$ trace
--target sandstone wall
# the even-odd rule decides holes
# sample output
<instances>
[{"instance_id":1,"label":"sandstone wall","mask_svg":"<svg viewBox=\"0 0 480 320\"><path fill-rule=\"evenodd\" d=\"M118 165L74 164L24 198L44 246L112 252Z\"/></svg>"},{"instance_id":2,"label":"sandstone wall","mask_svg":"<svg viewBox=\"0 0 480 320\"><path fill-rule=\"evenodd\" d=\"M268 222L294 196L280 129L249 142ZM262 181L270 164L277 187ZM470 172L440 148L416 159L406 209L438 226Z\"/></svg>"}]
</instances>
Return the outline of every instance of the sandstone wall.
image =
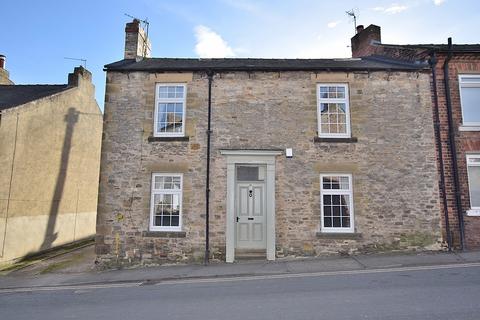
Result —
<instances>
[{"instance_id":1,"label":"sandstone wall","mask_svg":"<svg viewBox=\"0 0 480 320\"><path fill-rule=\"evenodd\" d=\"M440 216L429 80L428 73L404 72L341 73L329 72L234 72L215 74L212 92L212 149L210 234L213 258L224 259L226 215L226 162L219 149L276 149L293 148L294 158L278 156L276 166L276 236L277 256L292 255L319 255L346 252L440 248ZM106 261L122 262L167 260L176 261L202 259L204 250L207 101L207 76L202 73L180 73L176 74L136 72L126 73L108 72L107 79L97 232L97 253ZM352 173L356 229L353 235L327 235L320 232L320 173ZM316 84L325 82L349 83L352 135L359 141L346 143L314 142L317 131ZM183 233L148 233L151 172L184 173L183 212ZM154 94L156 82L187 82L186 131L189 141L149 141L153 131Z\"/></svg>"}]
</instances>

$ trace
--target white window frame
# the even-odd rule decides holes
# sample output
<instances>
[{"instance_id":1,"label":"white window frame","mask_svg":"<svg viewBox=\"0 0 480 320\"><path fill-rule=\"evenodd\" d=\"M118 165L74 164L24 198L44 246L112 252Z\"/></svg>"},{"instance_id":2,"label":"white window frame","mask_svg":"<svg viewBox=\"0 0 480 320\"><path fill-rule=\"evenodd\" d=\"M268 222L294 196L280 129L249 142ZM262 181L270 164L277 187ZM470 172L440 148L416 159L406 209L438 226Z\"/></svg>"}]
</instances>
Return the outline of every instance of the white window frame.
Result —
<instances>
[{"instance_id":1,"label":"white window frame","mask_svg":"<svg viewBox=\"0 0 480 320\"><path fill-rule=\"evenodd\" d=\"M318 136L326 138L351 138L350 110L349 101L349 87L348 83L317 83L317 95L316 93L317 101L317 116ZM346 133L321 133L321 103L345 103L346 123ZM320 98L320 86L330 86L345 87L345 98Z\"/></svg>"},{"instance_id":2,"label":"white window frame","mask_svg":"<svg viewBox=\"0 0 480 320\"><path fill-rule=\"evenodd\" d=\"M480 159L480 154L468 154L467 156L466 154L467 174L469 191L470 209L471 210L467 210L467 215L476 216L480 215L480 206L476 207L472 206L472 197L470 189L470 182L471 180L469 172L469 167L480 167L480 163L474 163L470 164L470 159Z\"/></svg>"},{"instance_id":3,"label":"white window frame","mask_svg":"<svg viewBox=\"0 0 480 320\"><path fill-rule=\"evenodd\" d=\"M353 178L352 174L338 173L330 173L326 174L320 174L320 196L321 218L321 233L354 233L355 228L354 225L354 217L353 194ZM324 213L323 196L325 195L349 195L349 201L350 223L350 227L346 228L332 227L324 227ZM349 190L339 189L323 189L323 177L331 177L333 176L344 177L348 177L349 181Z\"/></svg>"},{"instance_id":4,"label":"white window frame","mask_svg":"<svg viewBox=\"0 0 480 320\"><path fill-rule=\"evenodd\" d=\"M478 131L478 127L480 127L480 122L471 122L465 121L464 115L464 111L462 99L462 87L479 88L480 90L480 82L469 82L467 83L462 81L462 79L467 78L479 78L480 74L459 74L458 76L459 90L460 101L462 116L462 126L460 130L461 131Z\"/></svg>"},{"instance_id":5,"label":"white window frame","mask_svg":"<svg viewBox=\"0 0 480 320\"><path fill-rule=\"evenodd\" d=\"M183 202L183 174L179 173L152 173L151 184L151 191L150 216L149 231L160 231L177 232L182 231L182 220L183 212L182 208ZM179 226L154 226L154 196L158 194L175 194L179 195ZM180 177L180 189L155 189L155 178L160 176L175 177Z\"/></svg>"},{"instance_id":6,"label":"white window frame","mask_svg":"<svg viewBox=\"0 0 480 320\"><path fill-rule=\"evenodd\" d=\"M184 137L185 135L186 104L187 88L186 83L156 83L155 88L155 99L154 118L153 116L154 124L154 134L153 132L154 137ZM183 106L182 115L182 132L158 132L158 117L159 107L158 109L160 103L178 103L182 102ZM159 98L159 87L167 87L169 86L182 86L184 94L182 98Z\"/></svg>"}]
</instances>

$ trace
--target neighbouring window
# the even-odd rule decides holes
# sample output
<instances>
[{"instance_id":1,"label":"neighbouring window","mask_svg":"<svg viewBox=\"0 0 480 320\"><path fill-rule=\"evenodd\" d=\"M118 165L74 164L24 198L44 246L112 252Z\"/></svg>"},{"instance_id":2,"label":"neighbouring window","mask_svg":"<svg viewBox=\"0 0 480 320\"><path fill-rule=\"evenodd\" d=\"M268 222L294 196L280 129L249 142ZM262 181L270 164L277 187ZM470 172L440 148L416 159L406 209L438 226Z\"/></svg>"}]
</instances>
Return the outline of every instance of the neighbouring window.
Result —
<instances>
[{"instance_id":1,"label":"neighbouring window","mask_svg":"<svg viewBox=\"0 0 480 320\"><path fill-rule=\"evenodd\" d=\"M186 93L186 84L157 84L156 89L155 102L156 100L154 122L154 136L184 136L185 126L185 115Z\"/></svg>"},{"instance_id":2,"label":"neighbouring window","mask_svg":"<svg viewBox=\"0 0 480 320\"><path fill-rule=\"evenodd\" d=\"M318 133L320 137L350 137L350 120L349 109L348 86L347 84L318 84L317 87L318 121Z\"/></svg>"},{"instance_id":3,"label":"neighbouring window","mask_svg":"<svg viewBox=\"0 0 480 320\"><path fill-rule=\"evenodd\" d=\"M467 167L468 177L469 189L470 201L471 209L480 209L480 155L467 155Z\"/></svg>"},{"instance_id":4,"label":"neighbouring window","mask_svg":"<svg viewBox=\"0 0 480 320\"><path fill-rule=\"evenodd\" d=\"M155 231L181 231L182 219L182 174L169 174L153 173L152 178L151 212L150 219L150 230Z\"/></svg>"},{"instance_id":5,"label":"neighbouring window","mask_svg":"<svg viewBox=\"0 0 480 320\"><path fill-rule=\"evenodd\" d=\"M352 174L323 174L320 176L321 186L321 222L322 232L354 232L353 209Z\"/></svg>"},{"instance_id":6,"label":"neighbouring window","mask_svg":"<svg viewBox=\"0 0 480 320\"><path fill-rule=\"evenodd\" d=\"M463 125L467 125L480 126L480 75L459 75L459 83L461 104L463 121Z\"/></svg>"}]
</instances>

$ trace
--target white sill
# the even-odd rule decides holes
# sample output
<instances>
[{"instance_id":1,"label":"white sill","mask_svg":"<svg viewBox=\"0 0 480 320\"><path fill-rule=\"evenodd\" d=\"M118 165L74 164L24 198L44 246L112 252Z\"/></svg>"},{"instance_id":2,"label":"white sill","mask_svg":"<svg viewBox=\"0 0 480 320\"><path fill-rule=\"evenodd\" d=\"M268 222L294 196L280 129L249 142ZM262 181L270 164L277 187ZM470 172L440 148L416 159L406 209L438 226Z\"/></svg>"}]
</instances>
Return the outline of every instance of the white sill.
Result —
<instances>
[{"instance_id":1,"label":"white sill","mask_svg":"<svg viewBox=\"0 0 480 320\"><path fill-rule=\"evenodd\" d=\"M459 131L480 131L480 125L462 125L460 126L459 127Z\"/></svg>"},{"instance_id":2,"label":"white sill","mask_svg":"<svg viewBox=\"0 0 480 320\"><path fill-rule=\"evenodd\" d=\"M466 211L467 216L475 216L480 217L480 209L471 209Z\"/></svg>"}]
</instances>

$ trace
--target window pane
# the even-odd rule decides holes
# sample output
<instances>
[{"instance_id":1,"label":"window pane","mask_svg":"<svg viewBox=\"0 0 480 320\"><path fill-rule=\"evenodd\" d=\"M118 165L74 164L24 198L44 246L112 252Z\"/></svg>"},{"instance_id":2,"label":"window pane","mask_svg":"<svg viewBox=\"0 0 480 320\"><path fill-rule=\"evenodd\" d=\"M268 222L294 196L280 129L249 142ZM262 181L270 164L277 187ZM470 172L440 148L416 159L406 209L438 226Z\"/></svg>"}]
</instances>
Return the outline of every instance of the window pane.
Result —
<instances>
[{"instance_id":1,"label":"window pane","mask_svg":"<svg viewBox=\"0 0 480 320\"><path fill-rule=\"evenodd\" d=\"M154 180L154 189L181 189L181 178L177 176L156 176ZM172 195L163 195L166 197Z\"/></svg>"},{"instance_id":2,"label":"window pane","mask_svg":"<svg viewBox=\"0 0 480 320\"><path fill-rule=\"evenodd\" d=\"M173 189L180 189L181 187L181 178L179 177L173 177L172 180L173 185Z\"/></svg>"},{"instance_id":3,"label":"window pane","mask_svg":"<svg viewBox=\"0 0 480 320\"><path fill-rule=\"evenodd\" d=\"M339 228L341 227L341 218L339 217L333 217L333 222L332 227Z\"/></svg>"},{"instance_id":4,"label":"window pane","mask_svg":"<svg viewBox=\"0 0 480 320\"><path fill-rule=\"evenodd\" d=\"M332 227L332 218L328 217L324 217L324 227Z\"/></svg>"},{"instance_id":5,"label":"window pane","mask_svg":"<svg viewBox=\"0 0 480 320\"><path fill-rule=\"evenodd\" d=\"M179 225L179 216L172 216L171 221L171 226L173 226L178 227Z\"/></svg>"},{"instance_id":6,"label":"window pane","mask_svg":"<svg viewBox=\"0 0 480 320\"><path fill-rule=\"evenodd\" d=\"M330 195L324 195L323 198L323 204L326 205L331 205L332 201L331 203L332 200L331 198L332 196Z\"/></svg>"},{"instance_id":7,"label":"window pane","mask_svg":"<svg viewBox=\"0 0 480 320\"><path fill-rule=\"evenodd\" d=\"M160 86L159 89L159 97L162 98L167 98L167 87L164 86Z\"/></svg>"},{"instance_id":8,"label":"window pane","mask_svg":"<svg viewBox=\"0 0 480 320\"><path fill-rule=\"evenodd\" d=\"M176 98L183 98L184 94L184 87L182 86L177 86L176 89Z\"/></svg>"},{"instance_id":9,"label":"window pane","mask_svg":"<svg viewBox=\"0 0 480 320\"><path fill-rule=\"evenodd\" d=\"M331 181L330 177L323 177L323 182L322 180L323 186L323 188L326 189L331 189Z\"/></svg>"},{"instance_id":10,"label":"window pane","mask_svg":"<svg viewBox=\"0 0 480 320\"><path fill-rule=\"evenodd\" d=\"M237 169L237 181L259 181L259 167L253 166L238 166Z\"/></svg>"},{"instance_id":11,"label":"window pane","mask_svg":"<svg viewBox=\"0 0 480 320\"><path fill-rule=\"evenodd\" d=\"M461 90L461 97L462 111L464 122L480 122L480 88L476 88L462 87Z\"/></svg>"},{"instance_id":12,"label":"window pane","mask_svg":"<svg viewBox=\"0 0 480 320\"><path fill-rule=\"evenodd\" d=\"M344 176L340 177L340 188L346 190L350 189L349 188L349 178Z\"/></svg>"},{"instance_id":13,"label":"window pane","mask_svg":"<svg viewBox=\"0 0 480 320\"><path fill-rule=\"evenodd\" d=\"M154 188L157 189L163 189L164 183L164 177L162 176L156 176L155 179L154 184Z\"/></svg>"},{"instance_id":14,"label":"window pane","mask_svg":"<svg viewBox=\"0 0 480 320\"><path fill-rule=\"evenodd\" d=\"M334 217L338 217L342 216L340 214L340 206L333 206L332 209L332 213Z\"/></svg>"},{"instance_id":15,"label":"window pane","mask_svg":"<svg viewBox=\"0 0 480 320\"><path fill-rule=\"evenodd\" d=\"M471 206L474 207L480 207L480 167L474 166L475 167L469 166L468 169L469 185Z\"/></svg>"},{"instance_id":16,"label":"window pane","mask_svg":"<svg viewBox=\"0 0 480 320\"><path fill-rule=\"evenodd\" d=\"M168 95L167 93L168 98L175 98L176 96L175 91L176 93L175 86L168 86Z\"/></svg>"},{"instance_id":17,"label":"window pane","mask_svg":"<svg viewBox=\"0 0 480 320\"><path fill-rule=\"evenodd\" d=\"M332 216L332 207L330 206L324 206L324 216L328 217Z\"/></svg>"}]
</instances>

